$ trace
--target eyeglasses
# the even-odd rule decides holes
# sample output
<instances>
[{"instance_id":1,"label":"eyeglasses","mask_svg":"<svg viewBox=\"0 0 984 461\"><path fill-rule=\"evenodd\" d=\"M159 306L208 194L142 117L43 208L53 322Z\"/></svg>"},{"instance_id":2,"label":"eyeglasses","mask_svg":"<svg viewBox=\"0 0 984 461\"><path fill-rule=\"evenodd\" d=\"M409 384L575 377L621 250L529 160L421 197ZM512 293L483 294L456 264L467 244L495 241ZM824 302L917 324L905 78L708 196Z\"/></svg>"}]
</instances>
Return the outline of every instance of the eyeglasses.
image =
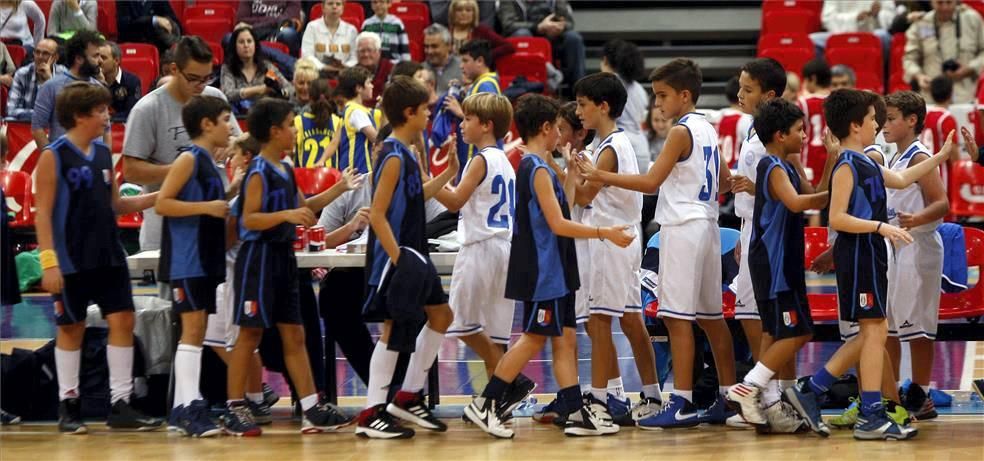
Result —
<instances>
[{"instance_id":1,"label":"eyeglasses","mask_svg":"<svg viewBox=\"0 0 984 461\"><path fill-rule=\"evenodd\" d=\"M50 52L42 50L38 48L35 48L33 52L34 56L45 57L49 57L55 55L55 53Z\"/></svg>"},{"instance_id":2,"label":"eyeglasses","mask_svg":"<svg viewBox=\"0 0 984 461\"><path fill-rule=\"evenodd\" d=\"M210 75L206 76L189 75L179 69L176 71L189 83L193 85L209 85L215 81L214 77Z\"/></svg>"}]
</instances>

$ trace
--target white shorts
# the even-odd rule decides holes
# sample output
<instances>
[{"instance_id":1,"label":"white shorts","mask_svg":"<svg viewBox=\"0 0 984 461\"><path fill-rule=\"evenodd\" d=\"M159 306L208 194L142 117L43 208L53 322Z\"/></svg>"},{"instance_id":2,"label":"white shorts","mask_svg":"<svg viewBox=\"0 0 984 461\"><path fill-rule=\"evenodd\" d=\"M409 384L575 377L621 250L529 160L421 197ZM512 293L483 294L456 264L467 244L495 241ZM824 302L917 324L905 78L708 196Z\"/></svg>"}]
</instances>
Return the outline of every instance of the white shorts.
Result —
<instances>
[{"instance_id":1,"label":"white shorts","mask_svg":"<svg viewBox=\"0 0 984 461\"><path fill-rule=\"evenodd\" d=\"M943 248L941 236L936 231L928 232L912 233L913 243L897 248L888 269L888 308L887 317L889 329L889 335L898 337L902 341L925 338L935 341L939 319L940 289L943 260Z\"/></svg>"},{"instance_id":2,"label":"white shorts","mask_svg":"<svg viewBox=\"0 0 984 461\"><path fill-rule=\"evenodd\" d=\"M743 220L740 235L740 252L739 271L734 281L731 286L736 295L735 312L735 319L740 320L760 320L760 315L754 295L754 291L748 263L748 257L750 246L751 231L753 226L751 221Z\"/></svg>"},{"instance_id":3,"label":"white shorts","mask_svg":"<svg viewBox=\"0 0 984 461\"><path fill-rule=\"evenodd\" d=\"M590 276L591 282L588 304L592 315L604 315L621 318L625 312L632 313L641 313L640 271L642 256L641 242L636 238L628 247L620 248L611 242L594 239L587 242L592 271Z\"/></svg>"},{"instance_id":4,"label":"white shorts","mask_svg":"<svg viewBox=\"0 0 984 461\"><path fill-rule=\"evenodd\" d=\"M233 321L234 301L233 285L234 266L227 264L226 281L216 287L216 314L208 314L206 330L203 344L208 346L221 347L231 350L234 346L240 329Z\"/></svg>"},{"instance_id":5,"label":"white shorts","mask_svg":"<svg viewBox=\"0 0 984 461\"><path fill-rule=\"evenodd\" d=\"M658 293L659 303L659 316L686 320L707 319L722 319L722 287L720 230L716 221L705 219L699 219L672 226L663 226L660 230L660 264Z\"/></svg>"},{"instance_id":6,"label":"white shorts","mask_svg":"<svg viewBox=\"0 0 984 461\"><path fill-rule=\"evenodd\" d=\"M510 251L510 241L499 238L491 238L486 240L462 247L457 255L453 269L450 290L449 304L454 314L454 320L445 335L455 337L466 336L485 331L492 341L501 344L509 344L515 308L515 301L504 298Z\"/></svg>"},{"instance_id":7,"label":"white shorts","mask_svg":"<svg viewBox=\"0 0 984 461\"><path fill-rule=\"evenodd\" d=\"M592 278L592 262L590 257L588 240L584 239L575 239L575 248L577 259L580 283L580 287L575 296L575 313L576 323L579 324L587 322L590 314L590 289Z\"/></svg>"}]
</instances>

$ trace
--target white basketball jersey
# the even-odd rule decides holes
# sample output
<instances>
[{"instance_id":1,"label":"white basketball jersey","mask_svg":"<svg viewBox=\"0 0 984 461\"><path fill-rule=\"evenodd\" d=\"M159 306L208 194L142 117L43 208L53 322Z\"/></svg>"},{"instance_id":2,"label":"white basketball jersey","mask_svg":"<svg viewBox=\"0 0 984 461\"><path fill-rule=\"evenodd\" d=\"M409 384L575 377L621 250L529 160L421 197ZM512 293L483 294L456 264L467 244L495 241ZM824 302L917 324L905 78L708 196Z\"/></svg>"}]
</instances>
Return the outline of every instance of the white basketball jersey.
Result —
<instances>
[{"instance_id":1,"label":"white basketball jersey","mask_svg":"<svg viewBox=\"0 0 984 461\"><path fill-rule=\"evenodd\" d=\"M898 226L897 212L904 212L912 214L920 211L926 207L921 188L918 183L914 183L903 189L895 189L887 188L887 202L889 222ZM908 168L911 160L917 153L932 155L930 150L917 139L903 151L898 152L890 163L890 170L900 172ZM942 219L939 219L908 230L912 233L935 232Z\"/></svg>"},{"instance_id":2,"label":"white basketball jersey","mask_svg":"<svg viewBox=\"0 0 984 461\"><path fill-rule=\"evenodd\" d=\"M641 222L642 194L638 192L604 185L585 210L583 217L585 224L593 226L633 225ZM602 141L593 152L592 159L596 164L603 150L610 147L614 152L618 163L616 172L621 175L630 174L634 175L639 173L638 164L635 157L635 152L629 137L621 130L617 130Z\"/></svg>"},{"instance_id":3,"label":"white basketball jersey","mask_svg":"<svg viewBox=\"0 0 984 461\"><path fill-rule=\"evenodd\" d=\"M469 245L494 237L511 240L515 210L515 172L504 152L496 147L487 147L479 152L467 164L464 171L467 172L475 157L483 156L486 166L486 175L460 211L457 231L459 242L463 245Z\"/></svg>"},{"instance_id":4,"label":"white basketball jersey","mask_svg":"<svg viewBox=\"0 0 984 461\"><path fill-rule=\"evenodd\" d=\"M677 162L661 187L655 214L655 220L662 225L678 225L694 219L710 219L717 220L719 211L719 188L720 160L717 135L713 127L701 113L690 113L683 116L677 123L686 127L690 132L692 147L688 157Z\"/></svg>"},{"instance_id":5,"label":"white basketball jersey","mask_svg":"<svg viewBox=\"0 0 984 461\"><path fill-rule=\"evenodd\" d=\"M757 167L761 159L768 155L764 146L753 127L750 127L746 135L741 147L737 165L738 174L746 177L754 183L757 182ZM737 193L734 200L735 213L738 217L750 221L753 217L755 200L753 195L746 193Z\"/></svg>"}]
</instances>

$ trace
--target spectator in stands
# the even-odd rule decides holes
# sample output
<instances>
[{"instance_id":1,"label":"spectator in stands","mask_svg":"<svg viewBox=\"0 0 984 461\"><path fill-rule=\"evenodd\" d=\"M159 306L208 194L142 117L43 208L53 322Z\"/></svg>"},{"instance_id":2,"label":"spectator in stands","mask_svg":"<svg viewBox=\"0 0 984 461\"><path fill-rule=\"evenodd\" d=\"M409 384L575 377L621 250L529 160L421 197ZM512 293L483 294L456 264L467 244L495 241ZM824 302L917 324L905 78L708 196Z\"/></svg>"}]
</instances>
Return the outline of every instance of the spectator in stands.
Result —
<instances>
[{"instance_id":1,"label":"spectator in stands","mask_svg":"<svg viewBox=\"0 0 984 461\"><path fill-rule=\"evenodd\" d=\"M408 35L404 24L399 17L389 14L389 9L392 2L388 0L372 0L371 4L374 15L366 19L362 26L362 32L375 32L381 37L381 54L383 58L398 62L411 60Z\"/></svg>"},{"instance_id":2,"label":"spectator in stands","mask_svg":"<svg viewBox=\"0 0 984 461\"><path fill-rule=\"evenodd\" d=\"M293 78L294 96L291 101L295 106L295 111L299 114L306 110L306 106L310 103L310 95L309 91L311 83L318 78L317 61L311 57L297 60Z\"/></svg>"},{"instance_id":3,"label":"spectator in stands","mask_svg":"<svg viewBox=\"0 0 984 461\"><path fill-rule=\"evenodd\" d=\"M933 10L911 25L907 32L903 64L906 81L916 80L919 88L924 94L928 92L932 78L942 74L950 78L954 83L954 103L972 103L979 70L984 66L984 24L978 12L964 6L960 6L956 0L932 0Z\"/></svg>"},{"instance_id":4,"label":"spectator in stands","mask_svg":"<svg viewBox=\"0 0 984 461\"><path fill-rule=\"evenodd\" d=\"M552 42L554 57L560 58L564 80L570 87L585 74L585 49L583 39L579 33L574 30L573 12L567 0L503 0L500 4L498 15L503 33L509 36L543 36Z\"/></svg>"},{"instance_id":5,"label":"spectator in stands","mask_svg":"<svg viewBox=\"0 0 984 461\"><path fill-rule=\"evenodd\" d=\"M67 85L76 81L86 81L96 84L100 83L98 79L101 73L101 56L98 49L105 43L102 36L94 31L84 30L78 32L65 43L65 63L69 64L68 70L54 76L39 87L35 102L34 111L32 118L32 134L38 146L47 146L50 139L56 139L66 132L65 128L59 123L55 111L55 102L57 94ZM109 129L105 140L109 143Z\"/></svg>"},{"instance_id":6,"label":"spectator in stands","mask_svg":"<svg viewBox=\"0 0 984 461\"><path fill-rule=\"evenodd\" d=\"M121 68L120 63L122 53L120 48L115 42L107 42L100 47L99 51L101 58L102 80L109 90L112 97L110 111L113 121L125 121L130 111L142 95L140 79L135 75Z\"/></svg>"},{"instance_id":7,"label":"spectator in stands","mask_svg":"<svg viewBox=\"0 0 984 461\"><path fill-rule=\"evenodd\" d=\"M414 61L401 61L403 62L396 63L390 73L390 80L398 76L404 76L414 78L419 71L423 69L423 65Z\"/></svg>"},{"instance_id":8,"label":"spectator in stands","mask_svg":"<svg viewBox=\"0 0 984 461\"><path fill-rule=\"evenodd\" d=\"M0 41L0 84L8 88L13 84L13 76L17 69L17 67L12 58L6 46Z\"/></svg>"},{"instance_id":9,"label":"spectator in stands","mask_svg":"<svg viewBox=\"0 0 984 461\"><path fill-rule=\"evenodd\" d=\"M616 121L618 128L623 130L628 137L633 147L638 164L639 171L648 171L650 157L648 143L643 133L643 127L649 105L649 96L638 80L644 78L645 66L642 54L635 44L619 39L615 39L604 44L602 52L601 68L602 72L615 74L626 89L627 97L625 105L621 115Z\"/></svg>"},{"instance_id":10,"label":"spectator in stands","mask_svg":"<svg viewBox=\"0 0 984 461\"><path fill-rule=\"evenodd\" d=\"M428 0L431 23L449 27L449 17L451 0ZM496 0L478 0L479 22L490 28L495 28L496 24Z\"/></svg>"},{"instance_id":11,"label":"spectator in stands","mask_svg":"<svg viewBox=\"0 0 984 461\"><path fill-rule=\"evenodd\" d=\"M457 54L461 45L472 40L479 39L487 40L492 45L492 58L495 62L500 58L515 52L514 45L495 32L493 28L480 23L479 18L479 6L476 0L451 0L448 20L452 41L451 53Z\"/></svg>"},{"instance_id":12,"label":"spectator in stands","mask_svg":"<svg viewBox=\"0 0 984 461\"><path fill-rule=\"evenodd\" d=\"M339 0L325 0L323 4L323 15L321 19L310 22L304 32L301 49L301 57L313 56L322 62L328 68L329 74L336 74L346 67L354 66L357 62L356 45L356 38L359 31L351 24L340 19L346 2Z\"/></svg>"},{"instance_id":13,"label":"spectator in stands","mask_svg":"<svg viewBox=\"0 0 984 461\"><path fill-rule=\"evenodd\" d=\"M378 34L371 32L364 32L359 34L356 40L356 46L358 65L370 71L373 76L373 84L372 101L362 101L368 107L374 107L376 102L381 94L392 70L395 64L388 59L383 59L381 55L381 40Z\"/></svg>"},{"instance_id":14,"label":"spectator in stands","mask_svg":"<svg viewBox=\"0 0 984 461\"><path fill-rule=\"evenodd\" d=\"M434 73L436 80L436 92L441 93L447 91L452 81L462 81L462 76L460 59L457 53L452 53L452 38L449 30L441 24L432 24L424 30L424 37L425 67Z\"/></svg>"},{"instance_id":15,"label":"spectator in stands","mask_svg":"<svg viewBox=\"0 0 984 461\"><path fill-rule=\"evenodd\" d=\"M23 46L28 53L32 52L35 44L45 37L46 20L42 9L32 0L0 0L0 20L2 24L0 28L0 39L9 44L17 44Z\"/></svg>"},{"instance_id":16,"label":"spectator in stands","mask_svg":"<svg viewBox=\"0 0 984 461\"><path fill-rule=\"evenodd\" d=\"M65 72L66 68L58 63L58 45L53 39L42 39L33 50L33 62L27 64L18 69L14 75L7 102L7 115L11 120L30 121L33 115L35 101L39 87L56 75Z\"/></svg>"},{"instance_id":17,"label":"spectator in stands","mask_svg":"<svg viewBox=\"0 0 984 461\"><path fill-rule=\"evenodd\" d=\"M237 115L245 115L256 101L267 96L290 99L294 88L266 57L262 50L257 47L258 41L252 28L245 26L234 30L230 42L225 51L225 61L221 69L221 88Z\"/></svg>"},{"instance_id":18,"label":"spectator in stands","mask_svg":"<svg viewBox=\"0 0 984 461\"><path fill-rule=\"evenodd\" d=\"M415 73L414 78L423 83L426 88L428 88L430 96L429 99L429 104L432 110L438 99L438 94L436 89L437 81L434 72L424 66L419 71Z\"/></svg>"},{"instance_id":19,"label":"spectator in stands","mask_svg":"<svg viewBox=\"0 0 984 461\"><path fill-rule=\"evenodd\" d=\"M650 106L647 118L646 132L649 148L649 161L654 161L661 151L669 133L670 129L673 125L672 121L665 118L660 109L656 108L655 101Z\"/></svg>"},{"instance_id":20,"label":"spectator in stands","mask_svg":"<svg viewBox=\"0 0 984 461\"><path fill-rule=\"evenodd\" d=\"M855 87L856 83L856 76L854 71L851 67L841 64L831 67L831 91L844 88L850 89Z\"/></svg>"},{"instance_id":21,"label":"spectator in stands","mask_svg":"<svg viewBox=\"0 0 984 461\"><path fill-rule=\"evenodd\" d=\"M97 30L97 0L54 0L49 11L47 30L48 36L56 36L67 33L72 33L79 30Z\"/></svg>"},{"instance_id":22,"label":"spectator in stands","mask_svg":"<svg viewBox=\"0 0 984 461\"><path fill-rule=\"evenodd\" d=\"M887 51L892 38L888 32L895 15L895 6L892 0L860 0L852 1L828 0L823 2L821 21L825 32L810 33L810 37L821 54L830 35L834 34L856 32L868 32L873 33L882 39L884 50Z\"/></svg>"},{"instance_id":23,"label":"spectator in stands","mask_svg":"<svg viewBox=\"0 0 984 461\"><path fill-rule=\"evenodd\" d=\"M117 16L118 38L121 43L130 42L149 43L155 45L162 54L178 41L181 35L181 30L175 13L168 0L147 0L143 1L117 1Z\"/></svg>"},{"instance_id":24,"label":"spectator in stands","mask_svg":"<svg viewBox=\"0 0 984 461\"><path fill-rule=\"evenodd\" d=\"M243 0L238 3L236 30L246 25L253 27L255 36L261 41L272 41L285 44L289 49L291 55L297 56L301 48L301 37L299 32L303 29L303 15L300 2L293 0Z\"/></svg>"}]
</instances>

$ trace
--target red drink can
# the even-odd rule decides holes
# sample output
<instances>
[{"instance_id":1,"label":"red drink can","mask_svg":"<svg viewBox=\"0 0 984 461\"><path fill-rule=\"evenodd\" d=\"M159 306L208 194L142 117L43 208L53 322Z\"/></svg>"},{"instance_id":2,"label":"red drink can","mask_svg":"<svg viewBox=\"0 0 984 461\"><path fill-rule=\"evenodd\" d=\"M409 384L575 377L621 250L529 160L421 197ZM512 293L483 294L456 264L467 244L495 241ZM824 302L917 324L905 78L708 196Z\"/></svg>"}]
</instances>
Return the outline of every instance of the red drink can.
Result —
<instances>
[{"instance_id":1,"label":"red drink can","mask_svg":"<svg viewBox=\"0 0 984 461\"><path fill-rule=\"evenodd\" d=\"M305 227L301 225L297 225L295 232L296 238L293 244L293 248L295 251L303 251L307 244L307 235Z\"/></svg>"},{"instance_id":2,"label":"red drink can","mask_svg":"<svg viewBox=\"0 0 984 461\"><path fill-rule=\"evenodd\" d=\"M308 252L316 252L324 250L326 245L325 238L326 234L324 226L320 225L315 225L307 230L307 236Z\"/></svg>"}]
</instances>

